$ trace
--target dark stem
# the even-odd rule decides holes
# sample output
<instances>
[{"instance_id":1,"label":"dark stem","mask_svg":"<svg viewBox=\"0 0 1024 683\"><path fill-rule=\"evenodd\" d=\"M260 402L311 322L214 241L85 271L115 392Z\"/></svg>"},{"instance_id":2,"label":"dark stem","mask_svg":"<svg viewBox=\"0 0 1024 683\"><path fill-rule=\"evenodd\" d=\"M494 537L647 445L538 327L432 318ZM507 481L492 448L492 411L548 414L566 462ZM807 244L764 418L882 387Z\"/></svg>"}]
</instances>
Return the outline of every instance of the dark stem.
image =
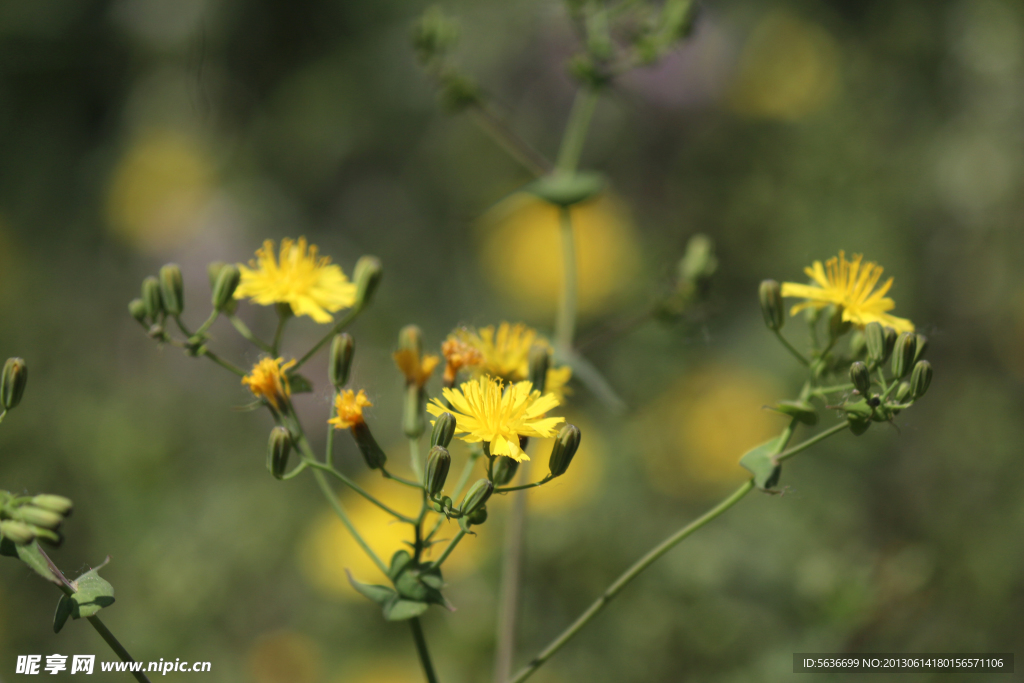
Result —
<instances>
[{"instance_id":1,"label":"dark stem","mask_svg":"<svg viewBox=\"0 0 1024 683\"><path fill-rule=\"evenodd\" d=\"M425 637L418 617L414 617L410 621L414 639L422 668L428 683L438 683L437 675L434 671Z\"/></svg>"}]
</instances>

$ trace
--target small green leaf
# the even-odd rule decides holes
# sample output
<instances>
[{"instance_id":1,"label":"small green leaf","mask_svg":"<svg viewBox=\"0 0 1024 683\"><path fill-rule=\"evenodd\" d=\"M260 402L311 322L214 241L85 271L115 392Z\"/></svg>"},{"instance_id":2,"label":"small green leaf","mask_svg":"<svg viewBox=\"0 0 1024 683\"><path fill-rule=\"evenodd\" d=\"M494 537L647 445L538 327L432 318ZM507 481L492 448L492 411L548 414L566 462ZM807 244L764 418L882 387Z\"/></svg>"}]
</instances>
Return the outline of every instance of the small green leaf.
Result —
<instances>
[{"instance_id":1,"label":"small green leaf","mask_svg":"<svg viewBox=\"0 0 1024 683\"><path fill-rule=\"evenodd\" d=\"M291 393L309 393L313 391L313 386L311 382L302 375L297 373L295 374L290 374L288 377L289 386Z\"/></svg>"},{"instance_id":2,"label":"small green leaf","mask_svg":"<svg viewBox=\"0 0 1024 683\"><path fill-rule=\"evenodd\" d=\"M53 628L55 633L59 633L64 626L68 618L73 614L74 608L74 604L69 595L62 595L58 603L55 614Z\"/></svg>"},{"instance_id":3,"label":"small green leaf","mask_svg":"<svg viewBox=\"0 0 1024 683\"><path fill-rule=\"evenodd\" d=\"M428 574L424 573L420 578L422 582L429 587L438 590L444 587L444 581L440 575L432 574Z\"/></svg>"},{"instance_id":4,"label":"small green leaf","mask_svg":"<svg viewBox=\"0 0 1024 683\"><path fill-rule=\"evenodd\" d=\"M411 619L419 616L425 612L429 607L428 603L397 598L387 602L384 606L383 611L385 619L389 621L399 621Z\"/></svg>"},{"instance_id":5,"label":"small green leaf","mask_svg":"<svg viewBox=\"0 0 1024 683\"><path fill-rule=\"evenodd\" d=\"M426 600L429 594L429 590L427 586L420 581L419 572L414 570L404 572L400 575L395 583L395 588L402 597L417 601Z\"/></svg>"},{"instance_id":6,"label":"small green leaf","mask_svg":"<svg viewBox=\"0 0 1024 683\"><path fill-rule=\"evenodd\" d=\"M404 550L397 550L392 557L390 567L388 574L390 579L394 580L400 575L412 560L410 553Z\"/></svg>"},{"instance_id":7,"label":"small green leaf","mask_svg":"<svg viewBox=\"0 0 1024 683\"><path fill-rule=\"evenodd\" d=\"M782 435L771 439L748 451L740 460L741 465L753 474L755 485L762 490L769 490L777 483L781 472L781 466L776 463L773 458L780 450L782 443Z\"/></svg>"},{"instance_id":8,"label":"small green leaf","mask_svg":"<svg viewBox=\"0 0 1024 683\"><path fill-rule=\"evenodd\" d=\"M111 584L98 575L98 571L103 565L87 572L71 583L77 591L69 597L74 603L72 614L73 618L89 617L94 615L104 608L114 603L114 590Z\"/></svg>"},{"instance_id":9,"label":"small green leaf","mask_svg":"<svg viewBox=\"0 0 1024 683\"><path fill-rule=\"evenodd\" d=\"M4 555L19 558L39 575L49 581L58 585L62 582L54 575L38 546L37 540L25 545L16 544L5 538L0 541L0 555Z\"/></svg>"},{"instance_id":10,"label":"small green leaf","mask_svg":"<svg viewBox=\"0 0 1024 683\"><path fill-rule=\"evenodd\" d=\"M355 590L369 599L383 605L389 601L397 597L396 591L389 587L369 584L365 584L356 580L347 568L345 571L350 583Z\"/></svg>"}]
</instances>

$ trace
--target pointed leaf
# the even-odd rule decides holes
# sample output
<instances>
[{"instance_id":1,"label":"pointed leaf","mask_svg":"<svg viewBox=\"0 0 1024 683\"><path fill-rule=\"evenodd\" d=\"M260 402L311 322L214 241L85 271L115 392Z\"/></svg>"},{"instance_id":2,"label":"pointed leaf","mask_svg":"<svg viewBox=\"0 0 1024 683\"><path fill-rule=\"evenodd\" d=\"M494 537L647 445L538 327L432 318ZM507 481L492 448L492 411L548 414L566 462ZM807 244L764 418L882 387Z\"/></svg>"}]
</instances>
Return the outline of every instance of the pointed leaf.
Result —
<instances>
[{"instance_id":1,"label":"pointed leaf","mask_svg":"<svg viewBox=\"0 0 1024 683\"><path fill-rule=\"evenodd\" d=\"M309 393L313 391L313 385L307 378L300 374L295 373L288 376L289 387L292 393Z\"/></svg>"},{"instance_id":2,"label":"pointed leaf","mask_svg":"<svg viewBox=\"0 0 1024 683\"><path fill-rule=\"evenodd\" d=\"M347 568L345 571L350 583L355 590L369 599L382 605L393 599L397 596L396 592L390 587L369 584L365 584L356 580Z\"/></svg>"},{"instance_id":3,"label":"pointed leaf","mask_svg":"<svg viewBox=\"0 0 1024 683\"><path fill-rule=\"evenodd\" d=\"M74 604L69 595L63 595L59 601L55 612L53 628L55 633L59 633L74 610Z\"/></svg>"},{"instance_id":4,"label":"pointed leaf","mask_svg":"<svg viewBox=\"0 0 1024 683\"><path fill-rule=\"evenodd\" d=\"M4 537L0 542L0 555L4 555L19 558L39 575L45 579L56 584L62 583L53 573L38 546L37 540L25 545L16 544Z\"/></svg>"},{"instance_id":5,"label":"pointed leaf","mask_svg":"<svg viewBox=\"0 0 1024 683\"><path fill-rule=\"evenodd\" d=\"M769 490L777 483L781 472L781 468L772 457L778 453L782 445L781 436L771 439L748 451L740 460L740 465L752 473L755 484L760 490Z\"/></svg>"},{"instance_id":6,"label":"pointed leaf","mask_svg":"<svg viewBox=\"0 0 1024 683\"><path fill-rule=\"evenodd\" d=\"M386 603L383 610L385 619L389 621L400 621L414 618L424 613L429 607L428 603L402 599L399 598Z\"/></svg>"},{"instance_id":7,"label":"pointed leaf","mask_svg":"<svg viewBox=\"0 0 1024 683\"><path fill-rule=\"evenodd\" d=\"M72 586L76 588L76 592L69 597L74 603L72 614L73 618L89 617L95 615L103 608L115 603L114 590L111 584L98 575L98 571L103 565L85 573L72 582Z\"/></svg>"}]
</instances>

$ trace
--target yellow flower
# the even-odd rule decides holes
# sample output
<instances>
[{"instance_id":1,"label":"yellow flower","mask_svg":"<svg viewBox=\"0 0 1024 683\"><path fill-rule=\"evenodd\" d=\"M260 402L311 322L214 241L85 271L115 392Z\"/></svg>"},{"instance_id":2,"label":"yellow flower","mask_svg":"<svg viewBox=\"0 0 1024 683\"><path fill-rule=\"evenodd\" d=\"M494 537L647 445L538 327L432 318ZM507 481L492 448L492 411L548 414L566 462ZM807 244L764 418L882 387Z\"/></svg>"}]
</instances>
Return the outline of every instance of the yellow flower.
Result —
<instances>
[{"instance_id":1,"label":"yellow flower","mask_svg":"<svg viewBox=\"0 0 1024 683\"><path fill-rule=\"evenodd\" d=\"M242 384L246 385L255 396L265 399L273 408L280 410L287 402L290 395L290 387L286 372L298 362L294 360L283 363L283 358L272 359L266 356L254 365L249 375L243 377Z\"/></svg>"},{"instance_id":2,"label":"yellow flower","mask_svg":"<svg viewBox=\"0 0 1024 683\"><path fill-rule=\"evenodd\" d=\"M555 434L555 427L564 421L562 417L543 417L548 412L559 404L558 398L550 393L542 395L532 389L531 383L527 381L510 384L505 388L501 380L483 376L460 385L459 390L444 388L443 395L451 405L450 409L434 398L427 407L428 412L436 416L452 411L457 421L456 434L467 443L487 442L491 455L505 455L519 462L530 459L519 446L519 436L546 438Z\"/></svg>"},{"instance_id":3,"label":"yellow flower","mask_svg":"<svg viewBox=\"0 0 1024 683\"><path fill-rule=\"evenodd\" d=\"M883 273L883 268L872 262L862 264L862 255L854 255L852 261L847 261L844 252L840 251L838 256L828 260L823 268L821 261L815 261L812 267L805 268L805 272L816 284L808 285L787 282L782 285L782 297L806 298L805 302L795 305L791 310L792 316L808 307L820 309L830 304L843 307L843 320L848 321L862 328L869 323L876 322L893 328L898 332L912 332L915 325L909 320L887 314L895 305L893 300L885 296L894 281L891 277L876 291L872 291Z\"/></svg>"},{"instance_id":4,"label":"yellow flower","mask_svg":"<svg viewBox=\"0 0 1024 683\"><path fill-rule=\"evenodd\" d=\"M429 379L441 359L435 355L427 355L419 357L415 349L409 348L403 348L393 353L393 359L410 384L414 384L419 387L423 387Z\"/></svg>"},{"instance_id":5,"label":"yellow flower","mask_svg":"<svg viewBox=\"0 0 1024 683\"><path fill-rule=\"evenodd\" d=\"M357 287L347 279L339 266L330 263L330 257L317 257L317 246L308 245L304 237L296 242L286 238L281 241L279 259L275 259L273 241L267 239L256 253L258 261L250 261L249 267L238 263L241 274L241 281L235 293L235 298L251 298L260 306L287 302L296 316L307 315L320 324L332 322L331 313L355 304Z\"/></svg>"},{"instance_id":6,"label":"yellow flower","mask_svg":"<svg viewBox=\"0 0 1024 683\"><path fill-rule=\"evenodd\" d=\"M483 361L483 355L478 349L454 336L450 336L442 345L442 353L446 361L443 379L446 386L450 386L454 384L458 372L464 367L472 367L480 365Z\"/></svg>"},{"instance_id":7,"label":"yellow flower","mask_svg":"<svg viewBox=\"0 0 1024 683\"><path fill-rule=\"evenodd\" d=\"M363 422L363 408L373 406L362 389L357 394L351 390L344 390L337 395L335 401L336 416L327 421L337 429L346 429Z\"/></svg>"}]
</instances>

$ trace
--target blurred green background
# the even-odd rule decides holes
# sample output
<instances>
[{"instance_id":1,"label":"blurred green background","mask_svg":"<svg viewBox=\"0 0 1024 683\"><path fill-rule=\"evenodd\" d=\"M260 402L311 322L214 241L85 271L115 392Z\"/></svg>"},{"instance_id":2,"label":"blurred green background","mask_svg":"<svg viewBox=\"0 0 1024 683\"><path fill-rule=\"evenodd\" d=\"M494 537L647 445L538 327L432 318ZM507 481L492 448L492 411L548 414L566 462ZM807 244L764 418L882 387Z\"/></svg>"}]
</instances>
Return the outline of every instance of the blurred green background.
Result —
<instances>
[{"instance_id":1,"label":"blurred green background","mask_svg":"<svg viewBox=\"0 0 1024 683\"><path fill-rule=\"evenodd\" d=\"M531 507L518 665L550 640L638 555L744 480L737 458L782 425L762 404L797 391L801 374L763 327L755 290L761 278L803 281L802 267L844 249L881 263L895 279L896 310L929 336L936 381L919 406L857 438L844 433L794 460L783 473L784 496L754 495L656 564L535 677L537 681L789 681L795 651L1019 652L1024 628L1024 467L1024 271L1024 7L1010 0L725 1L705 3L692 39L657 66L624 76L600 102L582 163L609 176L613 193L580 211L582 336L644 307L669 278L688 238L699 231L715 239L721 264L702 315L686 324L652 325L587 351L632 409L615 418L577 384L566 414L583 428L584 448L562 483L538 492ZM410 48L410 27L426 5L396 0L44 0L0 5L0 357L26 357L31 376L23 404L0 427L0 488L63 493L78 504L55 560L71 576L112 556L105 572L118 598L102 617L136 657L212 661L211 681L391 683L420 680L407 625L384 623L377 607L346 590L342 567L371 582L378 578L332 520L310 477L278 483L263 468L268 415L232 410L250 400L235 376L149 341L125 310L144 276L175 260L186 273L186 319L195 327L208 313L207 262L248 260L264 238L305 235L347 271L364 252L381 257L386 275L373 308L351 328L358 342L354 380L376 402L369 418L395 462L405 462L399 412L402 380L389 359L400 326L417 322L434 349L454 325L523 320L549 333L559 272L552 215L514 192L531 178L465 117L444 115ZM458 60L486 89L517 131L553 157L575 89L563 66L579 44L561 5L555 1L457 2L443 5L463 22ZM424 618L441 679L448 683L490 680L503 517L500 501L478 537L462 544L449 571L455 614L434 610ZM13 680L17 654L111 654L83 621L50 632L57 592L14 561L0 561L0 681ZM317 391L297 399L308 426L323 423L329 402L323 357L308 367ZM213 329L216 349L243 365L258 359L221 320ZM386 553L399 543L398 531L345 497ZM303 318L290 331L285 353L300 355L323 331ZM242 304L241 316L269 337L273 312ZM341 438L337 457L353 475L364 469L349 439Z\"/></svg>"}]
</instances>

